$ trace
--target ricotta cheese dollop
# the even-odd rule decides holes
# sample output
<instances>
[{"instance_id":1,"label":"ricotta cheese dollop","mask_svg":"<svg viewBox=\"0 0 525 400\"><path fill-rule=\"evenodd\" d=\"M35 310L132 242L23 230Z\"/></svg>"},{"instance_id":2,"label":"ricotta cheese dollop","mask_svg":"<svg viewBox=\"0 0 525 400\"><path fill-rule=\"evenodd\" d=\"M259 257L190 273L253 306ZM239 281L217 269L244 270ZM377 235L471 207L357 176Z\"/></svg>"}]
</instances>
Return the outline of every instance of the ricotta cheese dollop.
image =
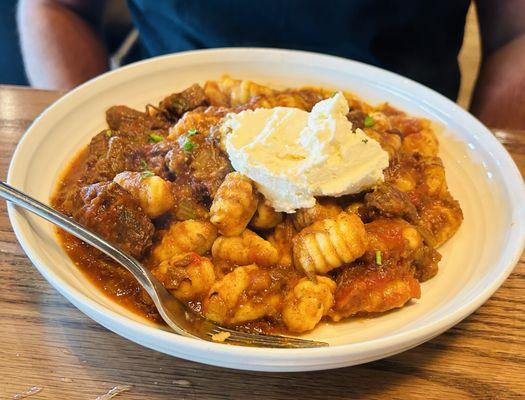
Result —
<instances>
[{"instance_id":1,"label":"ricotta cheese dollop","mask_svg":"<svg viewBox=\"0 0 525 400\"><path fill-rule=\"evenodd\" d=\"M332 97L317 103L310 113L296 108L282 107L267 109L246 110L236 114L228 114L221 128L224 145L234 168L254 181L258 189L277 211L292 213L301 208L307 208L315 206L315 196L340 196L359 192L375 185L384 180L383 170L388 166L388 153L383 150L377 141L369 137L360 129L353 130L351 122L345 117L349 111L348 103L342 93L338 92Z\"/></svg>"}]
</instances>

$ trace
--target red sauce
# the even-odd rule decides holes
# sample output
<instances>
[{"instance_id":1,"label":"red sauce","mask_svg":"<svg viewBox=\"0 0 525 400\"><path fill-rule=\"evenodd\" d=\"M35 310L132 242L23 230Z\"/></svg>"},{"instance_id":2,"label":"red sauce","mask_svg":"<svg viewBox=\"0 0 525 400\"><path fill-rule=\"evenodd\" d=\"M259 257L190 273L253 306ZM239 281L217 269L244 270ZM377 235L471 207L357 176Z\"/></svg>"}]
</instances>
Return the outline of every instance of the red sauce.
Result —
<instances>
[{"instance_id":1,"label":"red sauce","mask_svg":"<svg viewBox=\"0 0 525 400\"><path fill-rule=\"evenodd\" d=\"M160 319L153 305L149 304L148 299L143 297L142 289L132 275L123 267L105 256L98 251L72 235L62 230L57 228L56 233L62 247L75 264L91 283L119 304L133 312L152 320L160 321ZM70 163L59 180L54 194L50 200L53 207L60 209L69 189L75 185L82 175L83 165L87 157L87 148L79 152Z\"/></svg>"}]
</instances>

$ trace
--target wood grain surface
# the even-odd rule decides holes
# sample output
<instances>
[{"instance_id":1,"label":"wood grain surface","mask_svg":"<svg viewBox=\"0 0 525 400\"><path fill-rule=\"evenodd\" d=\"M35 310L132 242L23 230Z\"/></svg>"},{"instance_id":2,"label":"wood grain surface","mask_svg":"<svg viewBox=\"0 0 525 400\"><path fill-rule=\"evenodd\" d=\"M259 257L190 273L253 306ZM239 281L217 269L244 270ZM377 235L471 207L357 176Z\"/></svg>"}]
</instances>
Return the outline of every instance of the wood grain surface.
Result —
<instances>
[{"instance_id":1,"label":"wood grain surface","mask_svg":"<svg viewBox=\"0 0 525 400\"><path fill-rule=\"evenodd\" d=\"M119 395L116 399L281 399L353 399L357 398L412 399L523 398L525 394L525 256L521 258L513 273L489 301L464 321L440 336L414 349L383 360L353 367L328 371L303 373L263 373L229 370L197 364L168 356L142 347L112 333L85 316L52 288L36 270L18 245L7 217L5 203L0 201L0 399L8 399L35 386L43 389L29 399L95 399L117 385L131 385L130 390ZM13 150L27 126L46 106L59 97L59 93L4 86L0 86L0 176L4 180ZM495 132L516 160L523 174L525 170L525 132Z\"/></svg>"}]
</instances>

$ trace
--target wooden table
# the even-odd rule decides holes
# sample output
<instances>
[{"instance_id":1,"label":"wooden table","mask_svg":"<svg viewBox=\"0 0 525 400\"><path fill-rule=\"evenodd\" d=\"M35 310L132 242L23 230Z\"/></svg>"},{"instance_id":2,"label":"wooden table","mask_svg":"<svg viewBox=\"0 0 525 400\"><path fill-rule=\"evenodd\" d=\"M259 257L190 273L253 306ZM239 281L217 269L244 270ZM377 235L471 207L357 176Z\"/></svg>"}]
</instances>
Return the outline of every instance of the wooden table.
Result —
<instances>
[{"instance_id":1,"label":"wooden table","mask_svg":"<svg viewBox=\"0 0 525 400\"><path fill-rule=\"evenodd\" d=\"M197 364L168 356L142 347L107 330L91 320L74 307L44 280L30 262L16 241L7 217L5 203L0 201L0 399L7 399L34 386L44 388L31 399L93 399L117 385L133 385L129 392L118 395L117 399L181 399L262 398L266 399L419 398L507 398L525 396L525 256L509 278L487 303L465 320L444 334L414 349L380 361L337 370L303 373L266 373L235 371ZM59 93L12 87L0 87L0 176L4 179L13 150L24 130L43 109L58 97ZM525 133L497 132L498 137L512 154L523 174L525 170Z\"/></svg>"}]
</instances>

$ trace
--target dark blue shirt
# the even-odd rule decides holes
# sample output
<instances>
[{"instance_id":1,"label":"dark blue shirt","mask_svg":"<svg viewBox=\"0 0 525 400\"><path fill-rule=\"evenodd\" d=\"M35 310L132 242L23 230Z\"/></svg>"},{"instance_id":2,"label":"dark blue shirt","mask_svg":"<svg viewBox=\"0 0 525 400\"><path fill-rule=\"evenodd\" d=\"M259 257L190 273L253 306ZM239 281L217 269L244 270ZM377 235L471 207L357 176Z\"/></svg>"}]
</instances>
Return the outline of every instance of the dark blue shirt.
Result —
<instances>
[{"instance_id":1,"label":"dark blue shirt","mask_svg":"<svg viewBox=\"0 0 525 400\"><path fill-rule=\"evenodd\" d=\"M152 56L193 49L240 46L271 47L307 50L335 55L361 61L394 71L431 87L452 99L456 98L459 87L460 75L457 58L462 42L466 15L470 0L128 0L134 21L139 31L141 43L147 56Z\"/></svg>"}]
</instances>

